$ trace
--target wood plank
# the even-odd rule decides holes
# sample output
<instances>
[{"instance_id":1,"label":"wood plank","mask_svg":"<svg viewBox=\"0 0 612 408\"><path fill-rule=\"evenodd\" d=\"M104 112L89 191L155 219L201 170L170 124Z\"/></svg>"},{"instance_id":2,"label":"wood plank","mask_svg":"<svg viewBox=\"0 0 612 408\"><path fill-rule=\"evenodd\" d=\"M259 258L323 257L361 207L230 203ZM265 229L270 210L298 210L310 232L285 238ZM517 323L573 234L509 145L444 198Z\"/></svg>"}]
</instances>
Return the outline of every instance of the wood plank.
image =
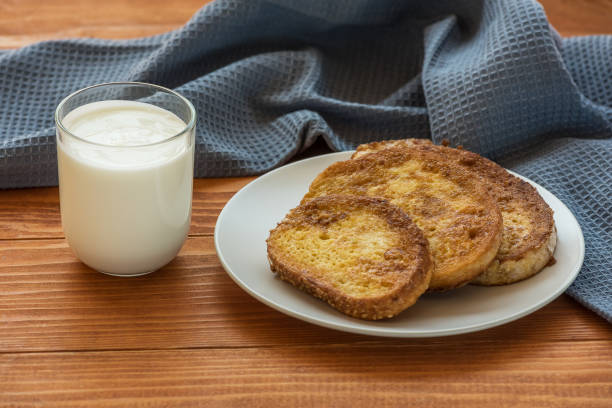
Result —
<instances>
[{"instance_id":1,"label":"wood plank","mask_svg":"<svg viewBox=\"0 0 612 408\"><path fill-rule=\"evenodd\" d=\"M212 235L219 214L229 199L239 190L257 177L242 177L244 178L210 179L194 179L194 185L192 205L192 216L191 225L189 233L191 236L208 235Z\"/></svg>"},{"instance_id":2,"label":"wood plank","mask_svg":"<svg viewBox=\"0 0 612 408\"><path fill-rule=\"evenodd\" d=\"M44 237L48 238L63 237L61 226L58 188L44 188L9 190L0 190L0 240L5 239L36 238Z\"/></svg>"},{"instance_id":3,"label":"wood plank","mask_svg":"<svg viewBox=\"0 0 612 408\"><path fill-rule=\"evenodd\" d=\"M195 237L189 239L177 259L160 271L146 276L128 279L111 277L93 271L82 264L71 253L65 240L2 241L0 245L0 352L71 350L152 349L208 347L283 346L289 344L317 344L331 342L365 342L380 341L385 345L393 341L344 333L318 327L286 316L260 303L241 290L227 275L219 264L212 237ZM534 314L507 325L477 333L453 337L427 340L444 346L458 342L479 343L511 339L526 346L543 341L610 340L612 333L606 322L567 297L563 297ZM424 340L408 340L417 345ZM407 340L394 340L402 345Z\"/></svg>"},{"instance_id":4,"label":"wood plank","mask_svg":"<svg viewBox=\"0 0 612 408\"><path fill-rule=\"evenodd\" d=\"M608 407L612 396L612 354L609 341L588 341L571 344L544 340L527 348L508 339L505 344L484 344L476 350L466 349L464 344L449 344L444 347L423 341L381 346L357 345L348 347L331 345L271 348L222 349L156 351L11 354L0 355L0 407L88 407L188 407L192 406L225 407L317 406L324 407L380 407L403 406L436 407L444 406L463 407L495 406L500 407Z\"/></svg>"},{"instance_id":5,"label":"wood plank","mask_svg":"<svg viewBox=\"0 0 612 408\"><path fill-rule=\"evenodd\" d=\"M159 34L180 27L201 7L211 0L183 0L179 2L170 2L162 0L134 0L127 2L120 0L107 0L103 8L99 7L96 0L77 0L70 1L50 0L42 2L38 0L0 1L0 48L16 48L40 41L47 40L80 37L92 37L112 39L124 39ZM612 32L609 16L612 11L612 0L586 0L578 2L571 0L540 0L552 24L563 36L600 34Z\"/></svg>"},{"instance_id":6,"label":"wood plank","mask_svg":"<svg viewBox=\"0 0 612 408\"><path fill-rule=\"evenodd\" d=\"M55 186L51 188L41 188L10 190L0 190L0 240L13 239L48 238L63 238L61 223L58 190ZM226 202L241 188L256 178L254 177L237 178L194 179L192 211L192 221L190 231L190 236L209 235L213 233L217 217Z\"/></svg>"},{"instance_id":7,"label":"wood plank","mask_svg":"<svg viewBox=\"0 0 612 408\"><path fill-rule=\"evenodd\" d=\"M551 24L558 30L561 35L566 36L606 34L612 33L612 0L583 0L579 1L571 0L538 0L542 5Z\"/></svg>"},{"instance_id":8,"label":"wood plank","mask_svg":"<svg viewBox=\"0 0 612 408\"><path fill-rule=\"evenodd\" d=\"M0 1L0 48L15 48L27 45L38 41L79 37L92 37L112 39L123 39L160 34L182 26L198 9L212 0L183 0L174 2L162 0L106 0L102 8L97 0L75 0L71 1L59 0L21 0L17 1Z\"/></svg>"}]
</instances>

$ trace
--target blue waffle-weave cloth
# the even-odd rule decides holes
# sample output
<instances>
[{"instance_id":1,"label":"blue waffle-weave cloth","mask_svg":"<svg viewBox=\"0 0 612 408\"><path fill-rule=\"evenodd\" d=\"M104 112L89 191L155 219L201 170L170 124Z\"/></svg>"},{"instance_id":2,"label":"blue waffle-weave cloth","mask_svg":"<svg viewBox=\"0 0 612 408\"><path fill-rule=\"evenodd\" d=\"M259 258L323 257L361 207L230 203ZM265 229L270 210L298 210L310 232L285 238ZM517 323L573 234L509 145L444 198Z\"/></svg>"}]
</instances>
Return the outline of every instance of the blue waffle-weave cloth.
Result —
<instances>
[{"instance_id":1,"label":"blue waffle-weave cloth","mask_svg":"<svg viewBox=\"0 0 612 408\"><path fill-rule=\"evenodd\" d=\"M16 50L0 51L0 188L57 185L57 177L53 112L60 100L73 91L97 83L113 81L138 81L160 84L175 89L193 101L199 114L195 177L239 176L262 173L282 164L321 137L333 150L346 150L368 141L411 137L430 138L438 143L445 139L486 156L538 182L558 196L575 213L583 229L586 243L585 265L567 293L608 320L612 319L612 36L561 38L551 27L541 6L533 0L454 0L427 2L416 0L218 0L202 8L183 28L160 36L126 41L87 39L42 42Z\"/></svg>"}]
</instances>

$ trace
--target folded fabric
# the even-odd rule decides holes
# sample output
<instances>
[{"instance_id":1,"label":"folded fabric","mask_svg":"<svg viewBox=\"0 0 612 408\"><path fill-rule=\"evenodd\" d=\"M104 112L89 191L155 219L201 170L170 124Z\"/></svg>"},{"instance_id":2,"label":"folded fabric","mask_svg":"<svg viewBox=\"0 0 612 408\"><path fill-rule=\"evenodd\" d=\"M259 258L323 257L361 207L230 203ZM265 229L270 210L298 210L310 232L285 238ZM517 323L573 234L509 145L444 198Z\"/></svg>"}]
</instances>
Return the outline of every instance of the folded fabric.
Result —
<instances>
[{"instance_id":1,"label":"folded fabric","mask_svg":"<svg viewBox=\"0 0 612 408\"><path fill-rule=\"evenodd\" d=\"M384 0L218 0L201 9L183 28L160 36L123 42L89 39L44 42L16 50L0 52L0 188L56 185L57 181L53 111L61 99L73 91L92 84L111 81L143 81L174 88L192 101L198 112L196 163L195 177L237 176L261 173L283 164L321 136L333 150L347 150L367 141L411 137L428 137L439 143L444 139L482 154L538 182L556 194L576 214L585 234L586 256L583 269L568 293L607 319L612 321L612 191L612 36L561 39L549 25L542 7L533 0L439 1L435 2Z\"/></svg>"}]
</instances>

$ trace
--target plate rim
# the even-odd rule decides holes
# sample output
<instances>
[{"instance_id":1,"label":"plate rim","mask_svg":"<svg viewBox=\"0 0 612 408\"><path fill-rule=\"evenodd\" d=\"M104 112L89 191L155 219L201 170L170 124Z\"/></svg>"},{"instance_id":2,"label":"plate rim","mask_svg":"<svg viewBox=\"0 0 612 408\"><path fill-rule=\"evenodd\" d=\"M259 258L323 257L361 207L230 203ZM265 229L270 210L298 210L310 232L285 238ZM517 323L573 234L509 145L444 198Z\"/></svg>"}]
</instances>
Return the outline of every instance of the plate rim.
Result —
<instances>
[{"instance_id":1,"label":"plate rim","mask_svg":"<svg viewBox=\"0 0 612 408\"><path fill-rule=\"evenodd\" d=\"M580 224L571 210L555 195L539 184L511 170L506 170L537 188L541 188L556 199L573 220L578 227L577 232L577 237L580 244L578 258L576 265L563 283L547 296L545 300L537 302L533 305L517 311L503 318L487 322L476 323L452 329L440 329L424 331L403 332L393 328L388 329L371 327L356 327L349 324L345 325L339 325L324 319L319 319L306 315L272 300L254 290L234 273L223 255L219 242L219 226L226 215L226 210L231 202L237 199L266 178L271 177L275 174L297 165L303 165L308 162L336 156L349 158L348 156L354 152L349 150L318 155L281 166L256 178L244 186L226 202L217 219L214 232L214 245L217 256L223 268L227 274L241 289L260 302L288 316L316 325L339 331L372 336L402 338L425 338L450 336L480 331L499 326L519 319L544 307L559 297L571 284L575 279L583 266L585 251L584 236ZM348 319L354 319L349 316L342 316Z\"/></svg>"}]
</instances>

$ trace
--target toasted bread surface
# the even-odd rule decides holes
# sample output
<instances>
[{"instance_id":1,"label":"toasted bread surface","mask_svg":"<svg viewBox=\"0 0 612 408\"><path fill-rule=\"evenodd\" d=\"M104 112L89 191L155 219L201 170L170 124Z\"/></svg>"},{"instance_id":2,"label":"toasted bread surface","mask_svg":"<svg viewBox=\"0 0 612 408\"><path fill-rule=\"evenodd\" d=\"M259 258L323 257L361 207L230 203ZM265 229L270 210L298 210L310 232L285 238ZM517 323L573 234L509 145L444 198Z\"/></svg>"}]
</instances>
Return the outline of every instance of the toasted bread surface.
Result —
<instances>
[{"instance_id":1,"label":"toasted bread surface","mask_svg":"<svg viewBox=\"0 0 612 408\"><path fill-rule=\"evenodd\" d=\"M402 145L419 149L439 155L441 159L454 163L481 176L491 195L495 197L502 213L503 225L502 239L499 251L485 272L474 279L473 283L481 285L497 285L508 284L525 279L535 274L547 265L553 254L556 244L556 235L552 211L533 186L508 172L499 165L477 154L465 150L436 145L425 139L406 139L373 143L359 146L353 157L358 157L385 149Z\"/></svg>"},{"instance_id":2,"label":"toasted bread surface","mask_svg":"<svg viewBox=\"0 0 612 408\"><path fill-rule=\"evenodd\" d=\"M433 143L428 139L419 139L412 138L408 139L388 140L383 141L367 143L368 144L362 144L357 147L355 152L351 157L351 159L355 159L366 155L372 153L389 148L398 146L403 147L413 146L417 145L432 145Z\"/></svg>"},{"instance_id":3,"label":"toasted bread surface","mask_svg":"<svg viewBox=\"0 0 612 408\"><path fill-rule=\"evenodd\" d=\"M401 144L358 158L333 164L321 173L312 183L302 202L306 203L313 198L333 194L379 197L387 199L404 210L423 232L428 241L435 266L429 289L434 291L449 290L467 283L483 272L495 256L500 246L502 226L501 213L494 199L490 197L471 172L442 160L439 155L416 149L411 149Z\"/></svg>"},{"instance_id":4,"label":"toasted bread surface","mask_svg":"<svg viewBox=\"0 0 612 408\"><path fill-rule=\"evenodd\" d=\"M280 278L325 301L338 310L350 316L373 320L393 317L414 303L427 288L431 277L433 266L427 242L422 233L405 213L397 207L382 199L374 198L331 195L311 200L293 209L270 233L267 243L271 268Z\"/></svg>"}]
</instances>

